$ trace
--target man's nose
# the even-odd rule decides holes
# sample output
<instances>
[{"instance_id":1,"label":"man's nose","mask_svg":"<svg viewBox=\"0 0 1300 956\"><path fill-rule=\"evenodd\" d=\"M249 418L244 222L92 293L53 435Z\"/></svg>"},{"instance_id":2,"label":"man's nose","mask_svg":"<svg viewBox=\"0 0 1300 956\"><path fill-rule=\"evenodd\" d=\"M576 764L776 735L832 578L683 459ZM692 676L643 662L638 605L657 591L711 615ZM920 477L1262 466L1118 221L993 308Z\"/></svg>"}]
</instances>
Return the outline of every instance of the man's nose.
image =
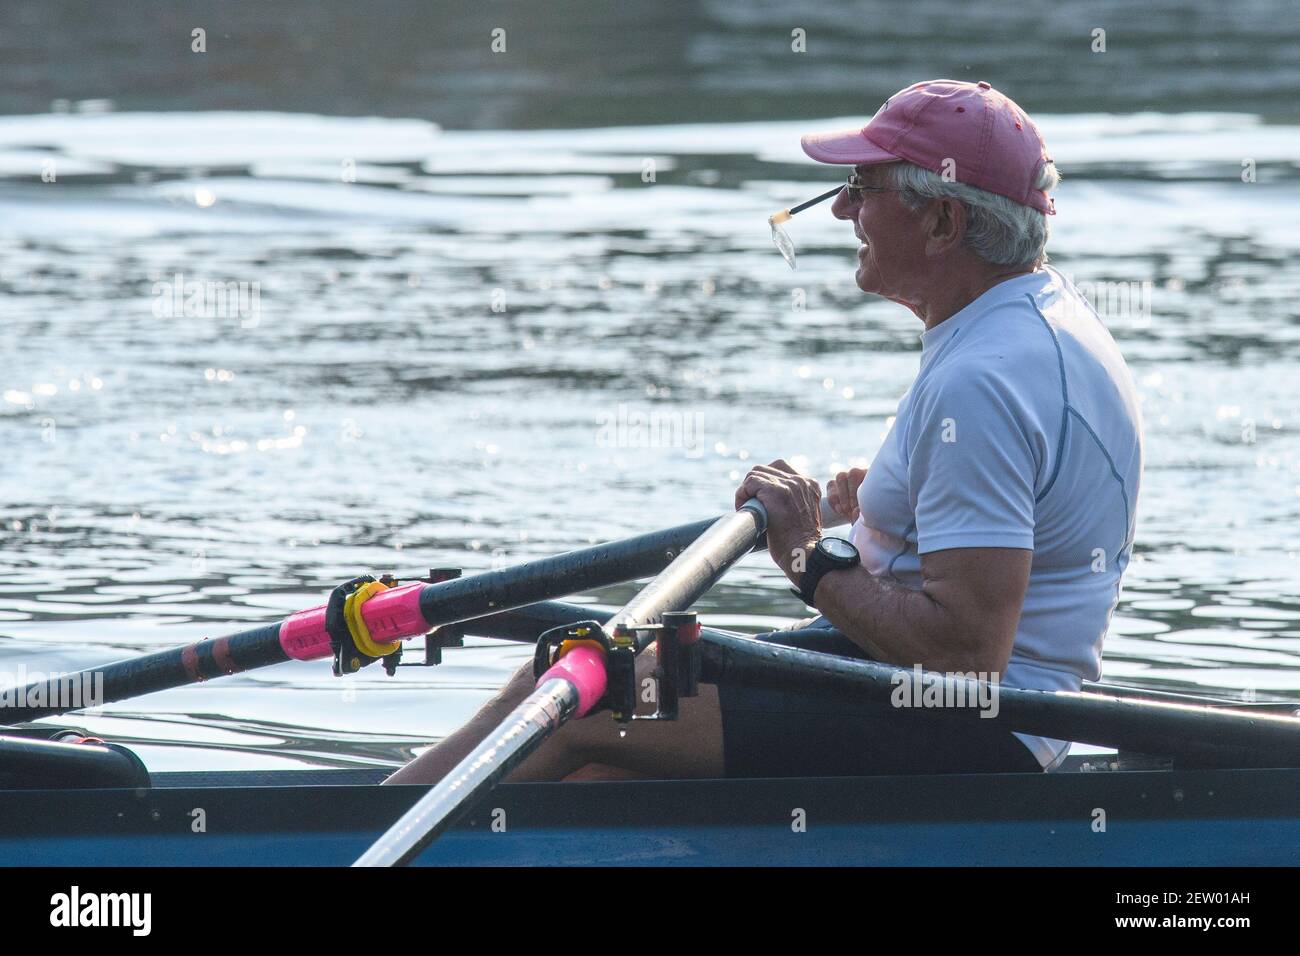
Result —
<instances>
[{"instance_id":1,"label":"man's nose","mask_svg":"<svg viewBox=\"0 0 1300 956\"><path fill-rule=\"evenodd\" d=\"M834 198L831 210L834 217L843 220L856 220L856 213L859 203L849 200L847 187Z\"/></svg>"}]
</instances>

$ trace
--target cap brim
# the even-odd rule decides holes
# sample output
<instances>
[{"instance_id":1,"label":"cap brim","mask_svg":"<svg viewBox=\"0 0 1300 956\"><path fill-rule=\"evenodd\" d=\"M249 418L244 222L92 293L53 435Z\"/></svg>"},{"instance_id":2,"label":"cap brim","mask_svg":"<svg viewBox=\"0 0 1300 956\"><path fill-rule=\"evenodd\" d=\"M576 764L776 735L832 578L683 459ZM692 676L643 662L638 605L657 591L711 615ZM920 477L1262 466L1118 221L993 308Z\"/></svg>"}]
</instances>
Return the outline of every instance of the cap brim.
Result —
<instances>
[{"instance_id":1,"label":"cap brim","mask_svg":"<svg viewBox=\"0 0 1300 956\"><path fill-rule=\"evenodd\" d=\"M821 133L806 134L801 139L801 145L805 153L813 159L823 163L849 165L895 162L899 158L887 152L866 139L861 128Z\"/></svg>"}]
</instances>

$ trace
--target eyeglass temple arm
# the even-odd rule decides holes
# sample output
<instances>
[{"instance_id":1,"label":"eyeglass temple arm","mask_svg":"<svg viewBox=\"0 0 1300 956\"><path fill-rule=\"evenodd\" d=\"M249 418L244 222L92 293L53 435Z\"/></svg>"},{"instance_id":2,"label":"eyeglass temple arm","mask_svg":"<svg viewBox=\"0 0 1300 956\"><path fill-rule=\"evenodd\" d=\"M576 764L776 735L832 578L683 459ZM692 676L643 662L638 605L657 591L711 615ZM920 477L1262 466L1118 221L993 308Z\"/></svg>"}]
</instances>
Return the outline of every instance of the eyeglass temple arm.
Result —
<instances>
[{"instance_id":1,"label":"eyeglass temple arm","mask_svg":"<svg viewBox=\"0 0 1300 956\"><path fill-rule=\"evenodd\" d=\"M777 213L769 218L769 223L775 225L783 222L800 212L835 196L842 190L844 186L838 186L823 194L790 208Z\"/></svg>"}]
</instances>

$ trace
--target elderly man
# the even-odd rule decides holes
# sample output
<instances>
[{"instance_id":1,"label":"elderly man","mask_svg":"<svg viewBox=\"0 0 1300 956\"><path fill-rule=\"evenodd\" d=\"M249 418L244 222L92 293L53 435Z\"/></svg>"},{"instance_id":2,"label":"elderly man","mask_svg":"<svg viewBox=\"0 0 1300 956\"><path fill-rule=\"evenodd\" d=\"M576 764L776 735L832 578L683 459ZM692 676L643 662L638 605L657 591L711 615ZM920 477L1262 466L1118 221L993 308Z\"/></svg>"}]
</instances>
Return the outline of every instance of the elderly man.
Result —
<instances>
[{"instance_id":1,"label":"elderly man","mask_svg":"<svg viewBox=\"0 0 1300 956\"><path fill-rule=\"evenodd\" d=\"M755 496L767 507L769 553L807 603L824 615L807 628L766 638L943 672L973 672L1016 688L1073 689L1100 675L1101 647L1132 550L1142 458L1138 405L1130 375L1113 340L1089 305L1062 275L1044 263L1057 174L1036 126L1015 103L986 84L936 80L915 84L891 97L864 128L803 137L803 148L814 160L854 167L832 210L859 238L857 286L908 307L924 325L920 369L871 468L838 474L827 489L831 505L853 525L848 539L822 537L819 485L780 460L753 468L735 495L738 503ZM978 723L892 719L869 707L802 694L705 685L697 698L683 701L679 721L635 725L625 735L608 719L568 724L516 771L513 780L558 779L580 772L588 776L770 776L1051 769L1064 756L1069 744L1039 737L989 732ZM531 668L525 668L471 722L390 779L424 784L440 778L532 689Z\"/></svg>"}]
</instances>

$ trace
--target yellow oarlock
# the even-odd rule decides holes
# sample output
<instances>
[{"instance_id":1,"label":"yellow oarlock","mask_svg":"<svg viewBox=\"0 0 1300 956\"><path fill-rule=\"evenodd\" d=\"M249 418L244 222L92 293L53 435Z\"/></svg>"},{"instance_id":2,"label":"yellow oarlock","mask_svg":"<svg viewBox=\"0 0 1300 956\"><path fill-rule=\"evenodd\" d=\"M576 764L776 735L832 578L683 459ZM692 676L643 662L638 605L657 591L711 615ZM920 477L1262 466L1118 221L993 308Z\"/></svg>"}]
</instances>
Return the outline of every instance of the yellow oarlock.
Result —
<instances>
[{"instance_id":1,"label":"yellow oarlock","mask_svg":"<svg viewBox=\"0 0 1300 956\"><path fill-rule=\"evenodd\" d=\"M368 656L376 658L387 656L398 650L402 644L400 639L392 642L380 643L373 640L361 612L362 605L375 594L387 589L389 586L378 580L362 584L346 597L344 605L344 617L357 649Z\"/></svg>"},{"instance_id":2,"label":"yellow oarlock","mask_svg":"<svg viewBox=\"0 0 1300 956\"><path fill-rule=\"evenodd\" d=\"M606 650L603 644L596 640L592 639L569 639L560 643L554 659L557 661L572 650L578 647L589 647L599 651L603 658L606 654Z\"/></svg>"}]
</instances>

